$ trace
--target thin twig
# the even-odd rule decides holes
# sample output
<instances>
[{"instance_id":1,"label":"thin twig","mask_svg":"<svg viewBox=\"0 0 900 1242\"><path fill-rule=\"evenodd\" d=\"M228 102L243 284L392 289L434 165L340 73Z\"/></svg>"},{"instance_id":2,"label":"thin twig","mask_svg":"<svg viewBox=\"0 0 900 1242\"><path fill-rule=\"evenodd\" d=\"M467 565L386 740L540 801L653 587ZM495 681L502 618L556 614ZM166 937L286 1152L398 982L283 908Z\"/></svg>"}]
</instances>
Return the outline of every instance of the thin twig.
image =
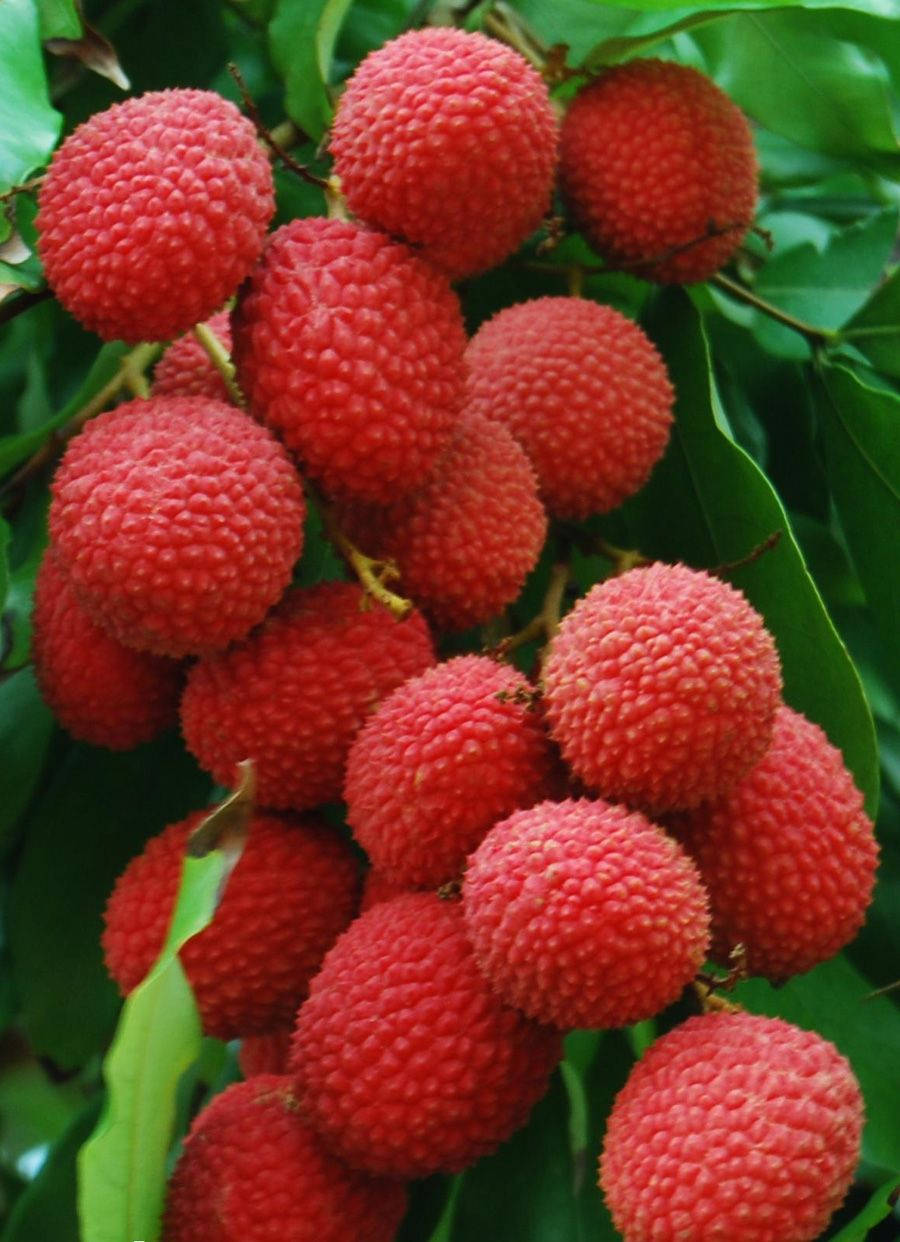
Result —
<instances>
[{"instance_id":1,"label":"thin twig","mask_svg":"<svg viewBox=\"0 0 900 1242\"><path fill-rule=\"evenodd\" d=\"M709 572L717 576L728 574L736 570L747 566L755 562L778 545L784 532L780 529L776 529L743 557L727 563L722 564L713 568Z\"/></svg>"},{"instance_id":2,"label":"thin twig","mask_svg":"<svg viewBox=\"0 0 900 1242\"><path fill-rule=\"evenodd\" d=\"M52 297L52 290L47 288L34 291L27 291L9 298L0 305L0 326L10 321L19 315L29 310L34 306Z\"/></svg>"},{"instance_id":3,"label":"thin twig","mask_svg":"<svg viewBox=\"0 0 900 1242\"><path fill-rule=\"evenodd\" d=\"M367 594L386 607L398 618L406 616L413 608L412 602L390 590L386 583L400 578L399 568L394 561L369 557L357 547L341 528L333 509L326 503L319 501L326 534L350 566Z\"/></svg>"},{"instance_id":4,"label":"thin twig","mask_svg":"<svg viewBox=\"0 0 900 1242\"><path fill-rule=\"evenodd\" d=\"M615 576L635 568L645 566L652 563L650 559L637 549L623 549L609 542L599 535L589 536L591 550L613 563Z\"/></svg>"},{"instance_id":5,"label":"thin twig","mask_svg":"<svg viewBox=\"0 0 900 1242\"><path fill-rule=\"evenodd\" d=\"M548 586L539 613L517 632L502 639L489 653L498 658L504 658L530 641L543 639L545 644L549 643L558 631L566 589L570 580L571 568L570 564L567 560L558 562L552 566Z\"/></svg>"},{"instance_id":6,"label":"thin twig","mask_svg":"<svg viewBox=\"0 0 900 1242\"><path fill-rule=\"evenodd\" d=\"M719 272L710 278L710 283L738 300L742 301L774 320L790 328L804 336L814 345L836 344L840 339L840 333L807 323L776 307L737 282Z\"/></svg>"},{"instance_id":7,"label":"thin twig","mask_svg":"<svg viewBox=\"0 0 900 1242\"><path fill-rule=\"evenodd\" d=\"M0 202L5 202L14 198L18 195L39 188L43 181L46 174L41 174L25 182L14 186L0 194Z\"/></svg>"},{"instance_id":8,"label":"thin twig","mask_svg":"<svg viewBox=\"0 0 900 1242\"><path fill-rule=\"evenodd\" d=\"M229 72L236 84L241 95L244 107L259 136L275 157L288 169L303 180L323 190L327 190L327 180L313 173L304 165L295 160L280 144L262 121L257 108L244 79L234 62L229 62L227 66Z\"/></svg>"},{"instance_id":9,"label":"thin twig","mask_svg":"<svg viewBox=\"0 0 900 1242\"><path fill-rule=\"evenodd\" d=\"M230 356L223 343L207 323L197 323L193 330L195 337L204 350L215 369L222 379L230 398L234 404L242 408L246 408L246 399L236 380L236 371Z\"/></svg>"}]
</instances>

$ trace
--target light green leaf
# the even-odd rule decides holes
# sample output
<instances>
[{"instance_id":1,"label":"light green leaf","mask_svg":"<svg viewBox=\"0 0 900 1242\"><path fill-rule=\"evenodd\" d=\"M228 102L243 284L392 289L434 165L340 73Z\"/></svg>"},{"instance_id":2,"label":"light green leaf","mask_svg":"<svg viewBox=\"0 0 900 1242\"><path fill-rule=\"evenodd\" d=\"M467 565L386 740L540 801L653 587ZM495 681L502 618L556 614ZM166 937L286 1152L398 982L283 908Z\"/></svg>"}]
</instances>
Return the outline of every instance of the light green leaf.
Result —
<instances>
[{"instance_id":1,"label":"light green leaf","mask_svg":"<svg viewBox=\"0 0 900 1242\"><path fill-rule=\"evenodd\" d=\"M737 0L708 0L704 7L709 9L750 10L785 9L831 9L837 7L834 0ZM650 12L683 10L683 3L679 0L581 0L597 7L624 7ZM895 0L844 0L842 7L875 16L895 19L900 18L900 4ZM546 0L530 0L532 4L540 5Z\"/></svg>"},{"instance_id":2,"label":"light green leaf","mask_svg":"<svg viewBox=\"0 0 900 1242\"><path fill-rule=\"evenodd\" d=\"M832 1238L831 1242L862 1242L869 1237L870 1229L890 1215L900 1184L900 1175L886 1182L873 1194L865 1207L857 1217Z\"/></svg>"},{"instance_id":3,"label":"light green leaf","mask_svg":"<svg viewBox=\"0 0 900 1242\"><path fill-rule=\"evenodd\" d=\"M889 376L900 378L900 268L897 268L847 324L842 335L867 357L876 369Z\"/></svg>"},{"instance_id":4,"label":"light green leaf","mask_svg":"<svg viewBox=\"0 0 900 1242\"><path fill-rule=\"evenodd\" d=\"M41 38L43 42L52 39L79 39L83 32L83 26L75 0L38 0Z\"/></svg>"},{"instance_id":5,"label":"light green leaf","mask_svg":"<svg viewBox=\"0 0 900 1242\"><path fill-rule=\"evenodd\" d=\"M316 141L320 140L331 120L332 108L327 89L335 42L352 0L279 0L269 27L269 42L273 61L286 86L286 107L290 116L300 128Z\"/></svg>"},{"instance_id":6,"label":"light green leaf","mask_svg":"<svg viewBox=\"0 0 900 1242\"><path fill-rule=\"evenodd\" d=\"M127 998L112 1046L103 1064L108 1100L97 1128L80 1153L78 1202L83 1242L121 1242L124 1238L157 1242L165 1191L166 1159L172 1136L178 1080L199 1054L202 1041L200 1021L192 993L177 955L182 945L211 921L225 871L225 856L217 850L201 859L186 858L178 899L166 944L150 974Z\"/></svg>"},{"instance_id":7,"label":"light green leaf","mask_svg":"<svg viewBox=\"0 0 900 1242\"><path fill-rule=\"evenodd\" d=\"M660 21L658 16L641 14L638 21L630 26L630 33L606 38L591 49L581 64L590 73L597 73L605 66L645 53L661 42L680 32L687 31L723 18L728 15L727 11L719 12L706 10L701 12L691 11L673 21Z\"/></svg>"},{"instance_id":8,"label":"light green leaf","mask_svg":"<svg viewBox=\"0 0 900 1242\"><path fill-rule=\"evenodd\" d=\"M61 125L61 117L50 104L41 50L38 11L34 0L3 0L0 4L0 191L22 182L37 168L44 163L55 146Z\"/></svg>"}]
</instances>

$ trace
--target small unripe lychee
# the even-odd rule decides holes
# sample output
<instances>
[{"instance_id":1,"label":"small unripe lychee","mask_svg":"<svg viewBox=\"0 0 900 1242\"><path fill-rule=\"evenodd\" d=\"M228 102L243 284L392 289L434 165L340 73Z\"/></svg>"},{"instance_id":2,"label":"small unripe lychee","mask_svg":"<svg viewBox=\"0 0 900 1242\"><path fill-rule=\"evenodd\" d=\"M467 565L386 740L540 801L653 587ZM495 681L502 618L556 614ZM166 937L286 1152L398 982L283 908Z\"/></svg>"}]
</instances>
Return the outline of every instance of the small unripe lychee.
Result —
<instances>
[{"instance_id":1,"label":"small unripe lychee","mask_svg":"<svg viewBox=\"0 0 900 1242\"><path fill-rule=\"evenodd\" d=\"M61 725L76 739L117 750L127 750L149 740L176 722L183 672L175 661L127 648L100 628L87 614L58 565L51 546L45 554L36 578L33 617L33 653L35 673L41 694Z\"/></svg>"},{"instance_id":2,"label":"small unripe lychee","mask_svg":"<svg viewBox=\"0 0 900 1242\"><path fill-rule=\"evenodd\" d=\"M261 262L243 291L233 318L235 366L252 412L281 436L288 448L300 458L305 472L329 494L386 504L425 481L449 440L463 396L465 335L459 302L444 278L404 246L360 225L333 219L303 218L283 226L269 240Z\"/></svg>"},{"instance_id":3,"label":"small unripe lychee","mask_svg":"<svg viewBox=\"0 0 900 1242\"><path fill-rule=\"evenodd\" d=\"M327 825L310 817L303 819L256 814L251 821L249 835L210 925L184 944L179 956L196 998L205 1032L224 1040L265 1031L290 1022L327 950L355 915L358 899L358 872L353 852ZM162 949L176 900L188 836L206 814L199 811L152 838L119 878L106 906L103 946L108 970L125 995L141 982Z\"/></svg>"},{"instance_id":4,"label":"small unripe lychee","mask_svg":"<svg viewBox=\"0 0 900 1242\"><path fill-rule=\"evenodd\" d=\"M231 397L223 378L194 334L190 332L174 341L164 352L154 370L152 396L170 395L208 397L231 404ZM229 354L231 349L230 315L223 311L211 319L207 325Z\"/></svg>"},{"instance_id":5,"label":"small unripe lychee","mask_svg":"<svg viewBox=\"0 0 900 1242\"><path fill-rule=\"evenodd\" d=\"M305 507L300 480L287 455L271 434L235 408L207 398L166 396L132 401L96 417L70 442L51 484L50 532L62 566L84 606L100 624L126 645L164 655L179 656L214 650L246 634L282 595L302 547Z\"/></svg>"},{"instance_id":6,"label":"small unripe lychee","mask_svg":"<svg viewBox=\"0 0 900 1242\"><path fill-rule=\"evenodd\" d=\"M252 125L231 102L208 90L181 89L152 92L117 104L89 118L68 137L55 154L39 194L38 247L49 284L59 300L80 322L106 339L129 342L169 340L212 315L235 290L258 256L275 205L271 170Z\"/></svg>"},{"instance_id":7,"label":"small unripe lychee","mask_svg":"<svg viewBox=\"0 0 900 1242\"><path fill-rule=\"evenodd\" d=\"M537 71L517 51L483 35L443 26L408 31L370 54L357 68L339 101L330 142L346 203L357 216L416 247L425 257L455 276L471 275L500 263L534 231L549 208L557 153L557 125L547 88Z\"/></svg>"},{"instance_id":8,"label":"small unripe lychee","mask_svg":"<svg viewBox=\"0 0 900 1242\"><path fill-rule=\"evenodd\" d=\"M708 902L695 866L677 844L640 813L600 801L542 802L496 823L469 859L462 891L467 930L480 968L500 997L537 1020L562 1027L614 1028L652 1017L677 999L705 959L709 936Z\"/></svg>"},{"instance_id":9,"label":"small unripe lychee","mask_svg":"<svg viewBox=\"0 0 900 1242\"><path fill-rule=\"evenodd\" d=\"M552 516L577 520L614 508L643 485L668 443L673 392L663 360L640 327L610 307L573 297L545 297L506 308L482 325L468 347L466 358L469 366L467 408L505 424L525 450L537 474L544 503Z\"/></svg>"},{"instance_id":10,"label":"small unripe lychee","mask_svg":"<svg viewBox=\"0 0 900 1242\"><path fill-rule=\"evenodd\" d=\"M612 264L661 283L688 283L707 279L731 257L752 224L757 190L757 166L750 126L741 111L717 85L694 68L654 59L639 59L605 69L571 102L561 128L560 181L563 195L577 224L593 247Z\"/></svg>"},{"instance_id":11,"label":"small unripe lychee","mask_svg":"<svg viewBox=\"0 0 900 1242\"><path fill-rule=\"evenodd\" d=\"M626 1242L674 1242L726 1239L730 1242L813 1242L847 1193L858 1160L863 1117L863 1101L850 1065L833 1045L820 1036L777 1019L742 1013L711 1013L690 1019L656 1041L633 1070L611 1111L601 1158L600 1181L615 1224Z\"/></svg>"},{"instance_id":12,"label":"small unripe lychee","mask_svg":"<svg viewBox=\"0 0 900 1242\"><path fill-rule=\"evenodd\" d=\"M181 707L182 729L189 750L219 784L234 785L237 764L248 758L254 759L259 800L264 805L302 810L340 798L347 753L361 725L385 695L435 662L432 643L422 616L415 611L399 621L384 607L367 599L356 584L334 582L292 591L248 639L195 664L189 673Z\"/></svg>"},{"instance_id":13,"label":"small unripe lychee","mask_svg":"<svg viewBox=\"0 0 900 1242\"><path fill-rule=\"evenodd\" d=\"M460 904L428 893L414 893L375 905L356 920L328 954L297 1017L293 1054L298 1093L308 1116L330 1146L352 1166L395 1177L421 1177L439 1171L458 1171L495 1148L525 1121L533 1105L544 1092L560 1052L559 1034L536 1024L497 999L478 970L466 937Z\"/></svg>"},{"instance_id":14,"label":"small unripe lychee","mask_svg":"<svg viewBox=\"0 0 900 1242\"><path fill-rule=\"evenodd\" d=\"M575 775L602 796L657 811L692 807L725 793L762 755L770 741L781 686L780 667L774 643L761 618L741 593L716 576L681 565L657 563L621 574L594 586L566 617L551 644L544 669L547 714L551 729Z\"/></svg>"},{"instance_id":15,"label":"small unripe lychee","mask_svg":"<svg viewBox=\"0 0 900 1242\"><path fill-rule=\"evenodd\" d=\"M878 855L873 826L863 810L863 800L840 754L817 725L783 705L776 714L772 743L760 761L723 799L672 819L671 827L698 865L710 895L713 935L712 957L725 965L736 946L743 946L747 971L780 982L834 956L860 929L872 894Z\"/></svg>"},{"instance_id":16,"label":"small unripe lychee","mask_svg":"<svg viewBox=\"0 0 900 1242\"><path fill-rule=\"evenodd\" d=\"M406 682L383 702L358 735L348 758L344 792L348 822L375 867L392 879L411 887L437 886L458 876L467 855L495 822L515 809L550 795L556 776L556 759L539 714L532 708L533 691L523 674L486 656L468 655L447 661Z\"/></svg>"},{"instance_id":17,"label":"small unripe lychee","mask_svg":"<svg viewBox=\"0 0 900 1242\"><path fill-rule=\"evenodd\" d=\"M229 1086L196 1116L169 1185L163 1228L165 1242L328 1242L392 1242L406 1208L406 1192L403 1184L353 1171L330 1154L301 1115L289 1078L266 1074Z\"/></svg>"}]
</instances>

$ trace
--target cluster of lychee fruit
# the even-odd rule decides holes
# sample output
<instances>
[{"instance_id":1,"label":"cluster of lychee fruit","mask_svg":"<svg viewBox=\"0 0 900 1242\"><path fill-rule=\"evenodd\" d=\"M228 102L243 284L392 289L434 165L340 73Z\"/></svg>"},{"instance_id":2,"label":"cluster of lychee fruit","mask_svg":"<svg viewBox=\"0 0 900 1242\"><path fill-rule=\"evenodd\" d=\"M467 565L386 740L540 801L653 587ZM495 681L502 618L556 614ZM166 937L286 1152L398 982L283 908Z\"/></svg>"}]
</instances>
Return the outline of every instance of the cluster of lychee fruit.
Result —
<instances>
[{"instance_id":1,"label":"cluster of lychee fruit","mask_svg":"<svg viewBox=\"0 0 900 1242\"><path fill-rule=\"evenodd\" d=\"M841 756L818 727L782 703L778 653L760 615L721 576L677 564L641 564L594 586L548 634L539 677L531 681L494 651L437 659L436 637L492 620L517 598L545 543L549 518L571 523L614 508L643 485L668 444L674 393L663 361L641 328L613 309L575 296L542 298L503 309L468 341L452 282L504 261L542 224L558 179L571 218L608 262L659 282L704 280L733 253L752 221L757 173L748 123L720 90L695 70L647 59L603 72L572 100L561 126L542 77L518 52L481 35L437 27L404 34L364 60L342 95L331 135L337 215L293 220L264 237L275 206L269 161L250 122L218 95L189 89L146 94L93 117L62 144L40 192L40 252L55 295L78 319L107 339L170 341L150 393L97 416L70 442L52 484L49 549L36 586L33 651L44 696L73 735L108 747L131 748L179 719L188 749L220 785L233 786L240 762L253 760L260 805L213 921L180 954L207 1034L241 1041L245 1078L197 1116L172 1180L164 1224L166 1240L390 1242L404 1213L406 1180L465 1168L521 1127L547 1086L568 1029L621 1027L656 1015L680 997L707 961L781 981L837 953L862 925L878 857L871 824ZM636 1068L613 1108L601 1162L601 1183L626 1242L810 1240L846 1193L857 1159L863 1105L848 1063L820 1036L743 1012L705 1012L663 1036ZM153 838L120 878L106 908L105 961L123 993L139 984L163 945L197 812ZM363 581L292 587L310 495ZM343 800L349 833L341 834L319 808ZM385 587L390 564L403 597Z\"/></svg>"}]
</instances>

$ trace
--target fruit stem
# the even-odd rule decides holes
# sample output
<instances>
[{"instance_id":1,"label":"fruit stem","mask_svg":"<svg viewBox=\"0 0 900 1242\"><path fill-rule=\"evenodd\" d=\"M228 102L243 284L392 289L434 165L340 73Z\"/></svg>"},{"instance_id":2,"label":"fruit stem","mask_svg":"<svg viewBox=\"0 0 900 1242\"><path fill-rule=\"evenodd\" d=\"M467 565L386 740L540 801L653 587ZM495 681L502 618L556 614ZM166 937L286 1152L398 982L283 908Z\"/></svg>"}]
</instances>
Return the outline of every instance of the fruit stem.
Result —
<instances>
[{"instance_id":1,"label":"fruit stem","mask_svg":"<svg viewBox=\"0 0 900 1242\"><path fill-rule=\"evenodd\" d=\"M637 549L623 549L609 542L599 535L591 536L592 550L612 562L615 576L624 573L634 568L651 564L651 560Z\"/></svg>"},{"instance_id":2,"label":"fruit stem","mask_svg":"<svg viewBox=\"0 0 900 1242\"><path fill-rule=\"evenodd\" d=\"M738 569L752 564L778 545L782 537L783 531L778 528L768 536L743 557L733 561L719 565L708 571L717 576L728 574Z\"/></svg>"},{"instance_id":3,"label":"fruit stem","mask_svg":"<svg viewBox=\"0 0 900 1242\"><path fill-rule=\"evenodd\" d=\"M391 591L385 584L400 577L399 569L395 561L369 557L358 548L342 530L331 507L320 501L320 507L326 533L354 572L367 595L373 598L386 607L398 618L402 618L410 612L413 606L411 601Z\"/></svg>"},{"instance_id":4,"label":"fruit stem","mask_svg":"<svg viewBox=\"0 0 900 1242\"><path fill-rule=\"evenodd\" d=\"M571 571L571 567L568 561L560 561L552 566L548 586L539 613L517 632L504 638L491 649L490 654L501 659L532 640L543 638L546 646L559 630L563 602Z\"/></svg>"},{"instance_id":5,"label":"fruit stem","mask_svg":"<svg viewBox=\"0 0 900 1242\"><path fill-rule=\"evenodd\" d=\"M710 278L710 283L736 299L745 302L770 318L790 328L804 336L815 346L835 344L841 339L839 332L808 324L773 305L760 297L744 286L719 273Z\"/></svg>"},{"instance_id":6,"label":"fruit stem","mask_svg":"<svg viewBox=\"0 0 900 1242\"><path fill-rule=\"evenodd\" d=\"M223 381L233 403L242 408L246 407L246 399L235 378L236 374L232 360L223 343L207 323L197 323L193 329L194 335Z\"/></svg>"},{"instance_id":7,"label":"fruit stem","mask_svg":"<svg viewBox=\"0 0 900 1242\"><path fill-rule=\"evenodd\" d=\"M506 4L498 3L484 16L483 29L485 33L492 35L517 51L535 68L540 72L544 71L547 61L547 57L540 43L524 27L521 21Z\"/></svg>"}]
</instances>

